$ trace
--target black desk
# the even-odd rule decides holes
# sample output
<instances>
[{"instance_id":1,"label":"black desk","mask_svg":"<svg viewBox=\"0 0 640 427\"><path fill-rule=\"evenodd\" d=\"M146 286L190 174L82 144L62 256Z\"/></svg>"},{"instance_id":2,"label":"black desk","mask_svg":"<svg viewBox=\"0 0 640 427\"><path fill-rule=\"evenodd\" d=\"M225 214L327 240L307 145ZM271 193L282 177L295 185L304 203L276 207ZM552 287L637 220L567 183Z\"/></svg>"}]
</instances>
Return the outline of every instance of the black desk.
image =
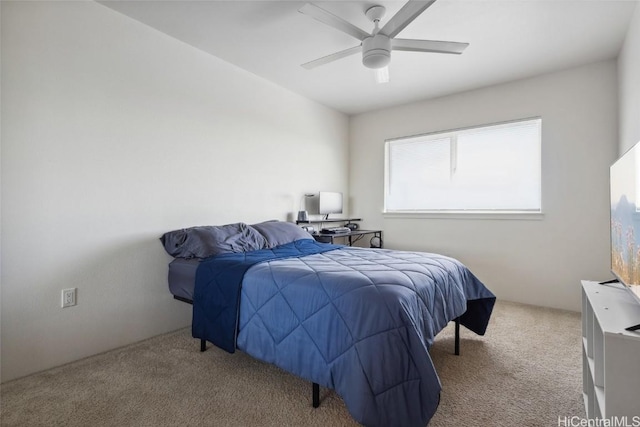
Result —
<instances>
[{"instance_id":1,"label":"black desk","mask_svg":"<svg viewBox=\"0 0 640 427\"><path fill-rule=\"evenodd\" d=\"M346 238L349 246L351 246L366 235L372 235L372 237L378 237L380 240L380 248L382 245L382 230L354 230L349 232L343 233L328 233L316 232L312 234L316 241L324 243L334 243L334 238Z\"/></svg>"}]
</instances>

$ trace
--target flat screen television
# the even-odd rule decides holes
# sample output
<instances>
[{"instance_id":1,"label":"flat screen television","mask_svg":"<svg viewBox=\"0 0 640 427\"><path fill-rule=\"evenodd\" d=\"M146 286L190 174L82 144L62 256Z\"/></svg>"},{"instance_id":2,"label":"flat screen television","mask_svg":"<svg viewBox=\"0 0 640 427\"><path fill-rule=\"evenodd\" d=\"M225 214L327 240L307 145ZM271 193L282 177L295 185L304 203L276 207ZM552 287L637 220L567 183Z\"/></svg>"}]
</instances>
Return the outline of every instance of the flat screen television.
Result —
<instances>
[{"instance_id":1,"label":"flat screen television","mask_svg":"<svg viewBox=\"0 0 640 427\"><path fill-rule=\"evenodd\" d=\"M343 211L343 197L342 193L338 192L328 192L320 191L318 198L318 214L325 215L325 219L328 219L329 214L341 214Z\"/></svg>"},{"instance_id":2,"label":"flat screen television","mask_svg":"<svg viewBox=\"0 0 640 427\"><path fill-rule=\"evenodd\" d=\"M640 208L639 204L640 200L640 143L637 143L617 160L610 168L610 187L611 209L610 234L611 238L611 270L617 280L629 290L640 304ZM633 330L640 329L640 324L626 329Z\"/></svg>"}]
</instances>

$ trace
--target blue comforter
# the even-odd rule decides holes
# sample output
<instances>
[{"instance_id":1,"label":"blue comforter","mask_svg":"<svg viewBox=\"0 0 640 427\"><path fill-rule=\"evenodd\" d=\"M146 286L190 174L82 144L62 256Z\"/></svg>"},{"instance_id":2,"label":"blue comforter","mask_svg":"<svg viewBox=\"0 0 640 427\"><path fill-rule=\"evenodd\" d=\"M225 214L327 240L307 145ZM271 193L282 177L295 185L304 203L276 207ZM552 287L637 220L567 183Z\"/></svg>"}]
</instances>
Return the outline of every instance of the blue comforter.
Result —
<instances>
[{"instance_id":1,"label":"blue comforter","mask_svg":"<svg viewBox=\"0 0 640 427\"><path fill-rule=\"evenodd\" d=\"M300 240L290 244L236 256L218 256L202 262L197 272L194 299L193 336L216 343L222 334L226 346L229 336L238 348L257 358L276 365L294 374L335 390L343 399L352 416L360 423L372 426L425 426L438 406L441 385L428 352L436 334L451 320L460 317L462 324L479 334L484 334L495 300L494 295L460 262L444 256L426 253L343 247L321 244L311 240Z\"/></svg>"}]
</instances>

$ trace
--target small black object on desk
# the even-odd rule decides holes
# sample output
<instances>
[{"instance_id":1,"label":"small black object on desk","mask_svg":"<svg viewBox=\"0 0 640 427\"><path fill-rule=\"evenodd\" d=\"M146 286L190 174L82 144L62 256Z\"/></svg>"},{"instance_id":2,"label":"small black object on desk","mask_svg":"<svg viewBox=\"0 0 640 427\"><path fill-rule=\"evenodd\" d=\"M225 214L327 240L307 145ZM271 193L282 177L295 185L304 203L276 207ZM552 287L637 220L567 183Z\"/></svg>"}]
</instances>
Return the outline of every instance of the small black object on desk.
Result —
<instances>
[{"instance_id":1,"label":"small black object on desk","mask_svg":"<svg viewBox=\"0 0 640 427\"><path fill-rule=\"evenodd\" d=\"M346 238L350 247L356 242L366 235L372 235L372 238L378 238L380 242L382 242L382 230L356 230L340 233L325 233L321 231L313 234L314 239L319 242L324 243L334 243L334 238ZM380 243L379 247L383 246Z\"/></svg>"},{"instance_id":2,"label":"small black object on desk","mask_svg":"<svg viewBox=\"0 0 640 427\"><path fill-rule=\"evenodd\" d=\"M351 232L351 229L346 227L331 227L327 228L324 228L320 230L321 233L330 234L340 234L347 233Z\"/></svg>"}]
</instances>

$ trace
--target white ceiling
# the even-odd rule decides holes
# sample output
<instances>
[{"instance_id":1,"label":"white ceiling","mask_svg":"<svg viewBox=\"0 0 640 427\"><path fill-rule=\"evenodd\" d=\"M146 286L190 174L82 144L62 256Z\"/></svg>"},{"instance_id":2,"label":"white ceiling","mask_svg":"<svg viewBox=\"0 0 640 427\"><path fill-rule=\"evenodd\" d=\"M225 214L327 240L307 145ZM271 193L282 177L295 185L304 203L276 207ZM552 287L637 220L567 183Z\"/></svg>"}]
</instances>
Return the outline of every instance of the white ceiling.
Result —
<instances>
[{"instance_id":1,"label":"white ceiling","mask_svg":"<svg viewBox=\"0 0 640 427\"><path fill-rule=\"evenodd\" d=\"M146 0L142 1L100 1L105 5L191 45L322 104L350 115L481 87L592 62L616 57L622 45L636 1L596 0L438 0L398 35L397 37L465 42L471 43L462 55L393 51L390 68L391 83L376 85L372 71L362 66L360 55L353 55L311 70L304 70L299 64L358 45L360 41L297 12L307 2L291 1L167 1ZM375 4L383 4L388 9L382 25L406 2L401 1L319 1L315 3L370 33L373 24L363 15L366 9Z\"/></svg>"}]
</instances>

